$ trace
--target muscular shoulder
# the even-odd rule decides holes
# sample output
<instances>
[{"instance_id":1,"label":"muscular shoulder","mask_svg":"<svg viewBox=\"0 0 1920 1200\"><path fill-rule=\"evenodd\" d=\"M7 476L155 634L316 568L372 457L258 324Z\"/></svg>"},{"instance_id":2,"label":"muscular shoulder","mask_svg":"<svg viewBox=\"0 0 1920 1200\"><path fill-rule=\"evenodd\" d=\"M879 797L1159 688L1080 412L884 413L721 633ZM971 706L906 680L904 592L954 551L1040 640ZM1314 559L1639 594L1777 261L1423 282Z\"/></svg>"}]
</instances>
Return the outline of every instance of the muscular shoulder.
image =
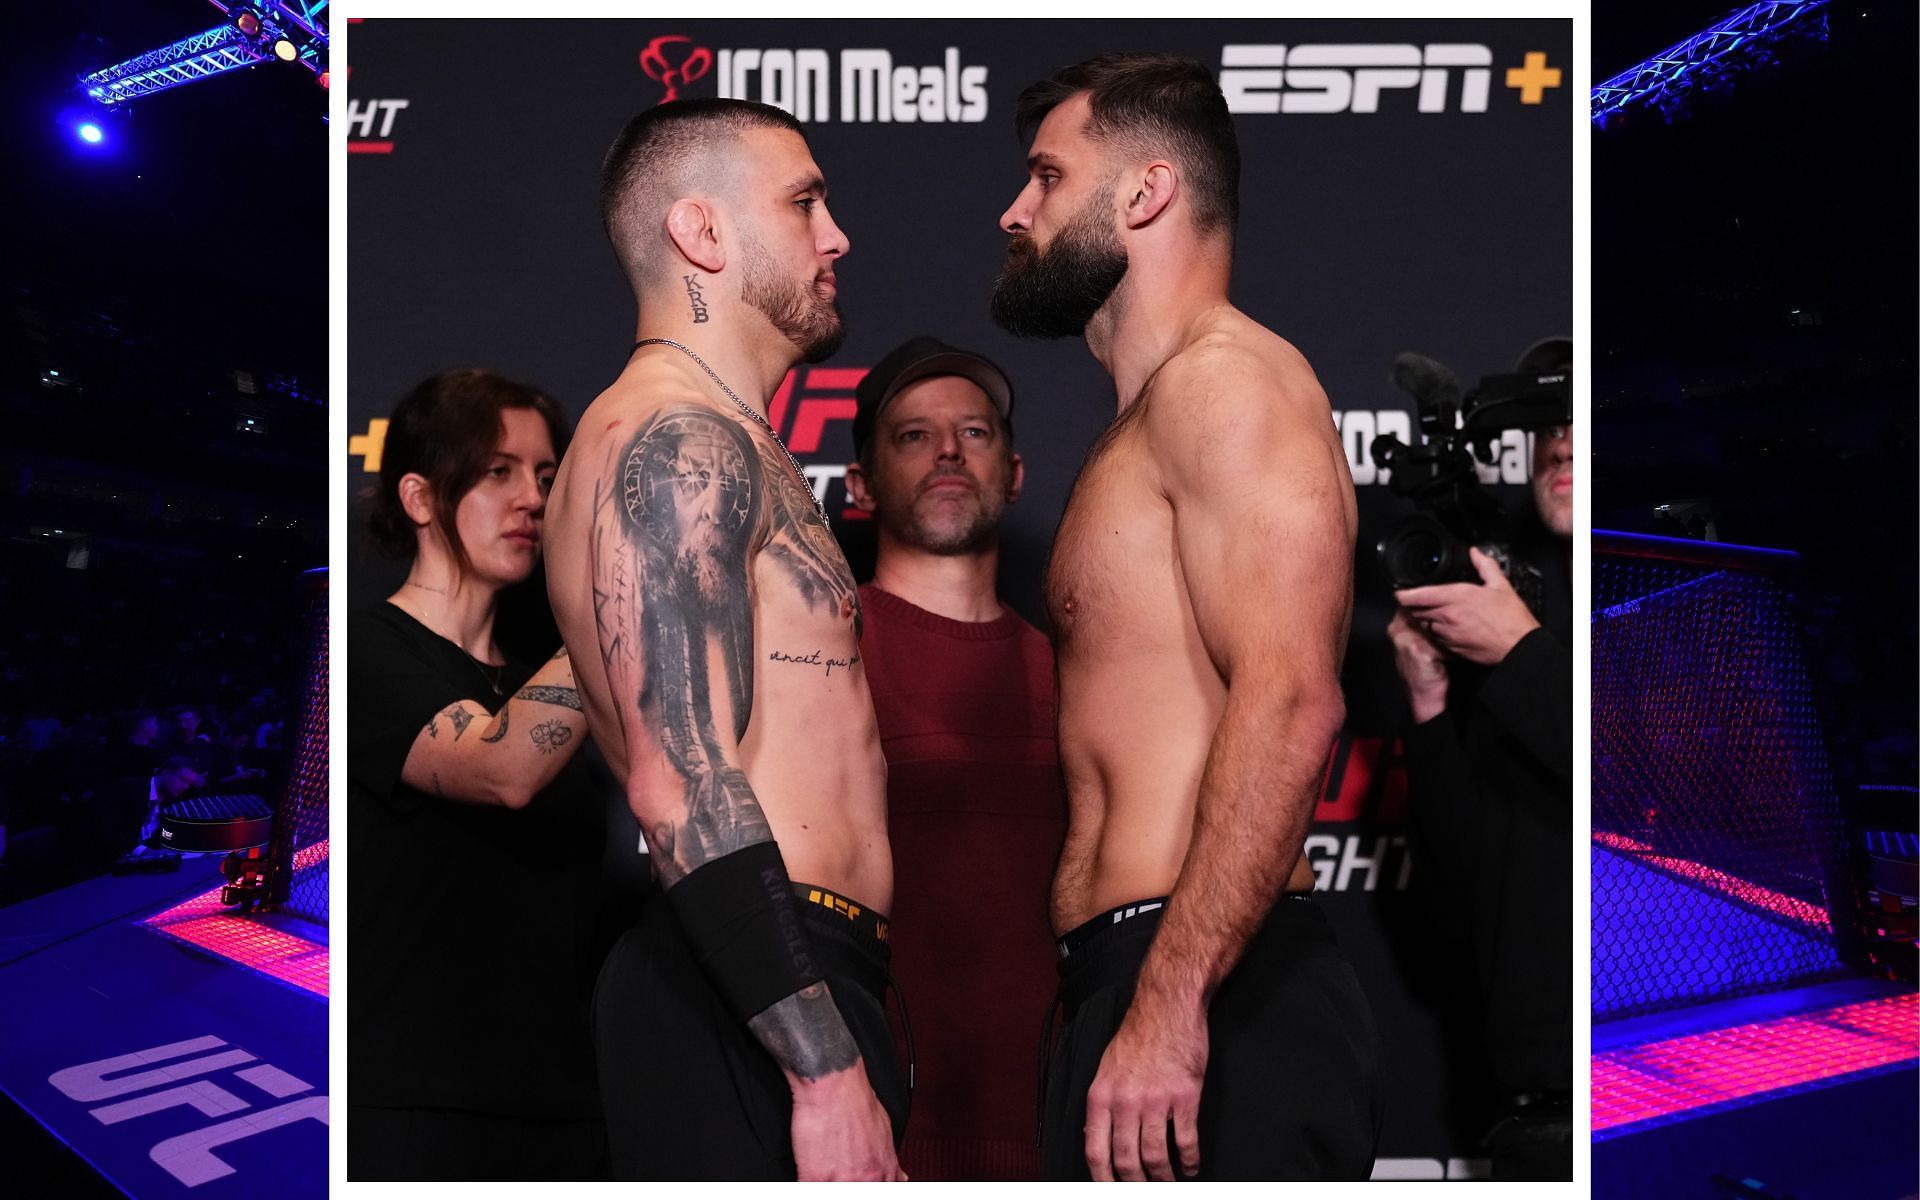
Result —
<instances>
[{"instance_id":1,"label":"muscular shoulder","mask_svg":"<svg viewBox=\"0 0 1920 1200\"><path fill-rule=\"evenodd\" d=\"M1252 330L1208 334L1169 360L1155 376L1144 416L1156 454L1174 471L1249 469L1263 474L1282 464L1274 457L1321 446L1332 438L1332 416L1328 400L1306 359L1286 341L1253 325Z\"/></svg>"},{"instance_id":2,"label":"muscular shoulder","mask_svg":"<svg viewBox=\"0 0 1920 1200\"><path fill-rule=\"evenodd\" d=\"M657 367L637 366L624 373L591 403L581 418L575 434L574 445L603 451L625 447L640 433L670 415L691 415L696 425L704 420L731 421L728 415L716 407L711 399L688 385L683 377Z\"/></svg>"}]
</instances>

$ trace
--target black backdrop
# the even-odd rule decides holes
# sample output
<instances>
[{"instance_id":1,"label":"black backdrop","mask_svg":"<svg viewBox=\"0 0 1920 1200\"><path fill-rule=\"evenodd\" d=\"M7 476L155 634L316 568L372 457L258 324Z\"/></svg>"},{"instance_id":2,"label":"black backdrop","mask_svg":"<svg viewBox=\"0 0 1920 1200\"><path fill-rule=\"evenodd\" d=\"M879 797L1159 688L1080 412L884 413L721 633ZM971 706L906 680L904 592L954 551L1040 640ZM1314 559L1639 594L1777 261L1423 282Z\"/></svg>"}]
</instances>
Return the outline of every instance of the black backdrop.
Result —
<instances>
[{"instance_id":1,"label":"black backdrop","mask_svg":"<svg viewBox=\"0 0 1920 1200\"><path fill-rule=\"evenodd\" d=\"M600 230L595 193L600 156L625 119L667 95L735 95L799 106L852 252L836 267L850 336L835 361L798 372L772 410L784 436L815 477L859 576L871 569L871 525L849 517L837 471L850 455L851 386L865 368L907 335L930 332L996 358L1015 381L1017 445L1027 460L1027 491L1007 520L1003 595L1036 624L1049 543L1082 456L1115 411L1111 385L1081 343L1018 343L990 324L986 301L1006 244L996 220L1023 183L1025 146L1013 133L1012 101L1024 84L1106 49L1164 49L1190 53L1217 70L1234 105L1245 168L1233 300L1300 348L1317 370L1343 428L1360 500L1359 590L1347 674L1349 729L1337 748L1308 852L1384 1030L1394 1077L1378 1175L1434 1176L1468 1157L1488 1114L1475 1063L1476 1006L1457 990L1469 967L1463 949L1438 944L1413 910L1396 736L1406 717L1383 634L1391 603L1370 548L1400 509L1364 449L1376 432L1413 429L1412 404L1387 379L1392 355L1413 349L1452 364L1463 377L1508 370L1527 343L1571 329L1572 27L1565 21L945 21L705 21L676 18L633 22L380 20L352 23L349 36L349 478L358 491L379 438L372 425L414 381L444 366L483 366L538 383L576 415L619 372L632 336L633 303ZM354 554L349 597L365 605L397 586L397 570ZM1530 104L1519 83L1531 53L1561 75ZM862 64L891 66L869 109L858 106ZM1499 483L1525 481L1526 448L1513 436Z\"/></svg>"}]
</instances>

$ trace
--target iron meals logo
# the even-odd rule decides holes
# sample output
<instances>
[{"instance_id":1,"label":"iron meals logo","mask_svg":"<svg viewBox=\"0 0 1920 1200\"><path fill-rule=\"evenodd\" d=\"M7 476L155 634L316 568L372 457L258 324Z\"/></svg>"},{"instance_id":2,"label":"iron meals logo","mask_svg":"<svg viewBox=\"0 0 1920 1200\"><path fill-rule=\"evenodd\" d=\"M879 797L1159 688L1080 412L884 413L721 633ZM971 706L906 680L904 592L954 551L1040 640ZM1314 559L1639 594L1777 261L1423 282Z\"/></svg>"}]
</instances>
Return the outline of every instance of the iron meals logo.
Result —
<instances>
[{"instance_id":1,"label":"iron meals logo","mask_svg":"<svg viewBox=\"0 0 1920 1200\"><path fill-rule=\"evenodd\" d=\"M662 102L679 99L679 86L704 78L713 65L713 55L707 48L694 45L688 37L681 35L663 35L653 39L639 55L640 66L649 77L661 83L666 89Z\"/></svg>"},{"instance_id":2,"label":"iron meals logo","mask_svg":"<svg viewBox=\"0 0 1920 1200\"><path fill-rule=\"evenodd\" d=\"M1487 112L1493 71L1493 51L1482 44L1314 44L1293 46L1240 44L1223 46L1219 82L1231 112L1238 114L1283 114L1377 113L1384 91L1417 88L1416 108L1419 113L1445 113L1456 97L1459 113ZM1561 86L1562 71L1547 66L1546 53L1528 52L1522 66L1506 70L1504 83L1519 92L1522 105L1541 105L1546 90Z\"/></svg>"},{"instance_id":3,"label":"iron meals logo","mask_svg":"<svg viewBox=\"0 0 1920 1200\"><path fill-rule=\"evenodd\" d=\"M719 97L754 100L783 109L801 121L860 123L977 123L987 119L987 66L964 64L959 47L946 47L941 64L929 65L897 64L890 50L879 48L844 49L834 53L820 48L731 48L710 52L678 34L654 38L639 57L643 71L668 89L662 101L678 98L681 87L703 77L712 64ZM837 111L833 100L836 79L838 87Z\"/></svg>"}]
</instances>

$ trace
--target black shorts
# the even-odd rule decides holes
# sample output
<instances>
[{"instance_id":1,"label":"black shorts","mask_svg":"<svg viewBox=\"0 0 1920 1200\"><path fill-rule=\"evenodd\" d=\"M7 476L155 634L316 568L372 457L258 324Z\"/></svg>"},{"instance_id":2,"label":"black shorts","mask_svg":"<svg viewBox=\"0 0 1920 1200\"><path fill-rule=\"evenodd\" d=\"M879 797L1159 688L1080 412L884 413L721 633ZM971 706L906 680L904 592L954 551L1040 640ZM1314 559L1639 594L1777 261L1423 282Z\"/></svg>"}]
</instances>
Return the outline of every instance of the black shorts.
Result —
<instances>
[{"instance_id":1,"label":"black shorts","mask_svg":"<svg viewBox=\"0 0 1920 1200\"><path fill-rule=\"evenodd\" d=\"M612 1177L621 1180L793 1180L798 1176L790 1139L791 1094L784 1074L743 1023L733 1016L694 958L661 892L650 893L638 923L618 940L601 970L594 998L595 1039ZM798 906L832 995L861 1053L873 1091L892 1118L896 1147L904 1131L909 1096L885 1013L888 948L872 928L805 900Z\"/></svg>"},{"instance_id":2,"label":"black shorts","mask_svg":"<svg viewBox=\"0 0 1920 1200\"><path fill-rule=\"evenodd\" d=\"M605 1179L606 1175L604 1128L600 1120L557 1120L422 1108L381 1108L349 1104L348 1178L359 1181L561 1181Z\"/></svg>"},{"instance_id":3,"label":"black shorts","mask_svg":"<svg viewBox=\"0 0 1920 1200\"><path fill-rule=\"evenodd\" d=\"M1382 1049L1368 1003L1323 911L1306 896L1281 897L1253 937L1240 962L1219 989L1208 1011L1210 1047L1199 1116L1201 1180L1369 1179L1383 1111ZM1136 977L1165 910L1164 903L1149 900L1111 910L1064 936L1060 968L1063 1023L1048 1059L1042 1117L1042 1166L1049 1180L1089 1179L1084 1153L1086 1098L1102 1056L1132 1001Z\"/></svg>"}]
</instances>

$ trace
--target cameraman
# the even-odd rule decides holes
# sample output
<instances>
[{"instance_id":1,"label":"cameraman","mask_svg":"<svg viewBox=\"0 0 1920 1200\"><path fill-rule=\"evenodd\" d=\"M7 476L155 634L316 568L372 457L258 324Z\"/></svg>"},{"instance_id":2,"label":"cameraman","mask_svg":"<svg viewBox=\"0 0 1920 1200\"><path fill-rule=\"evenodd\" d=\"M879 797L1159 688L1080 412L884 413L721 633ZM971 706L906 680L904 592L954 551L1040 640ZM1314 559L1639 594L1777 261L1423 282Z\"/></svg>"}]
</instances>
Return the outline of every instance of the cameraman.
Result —
<instances>
[{"instance_id":1,"label":"cameraman","mask_svg":"<svg viewBox=\"0 0 1920 1200\"><path fill-rule=\"evenodd\" d=\"M1535 429L1531 490L1539 525L1515 538L1514 556L1541 573L1541 613L1530 610L1492 558L1475 548L1471 555L1482 581L1402 589L1388 631L1415 721L1406 738L1411 841L1436 912L1470 949L1483 1004L1488 1072L1500 1111L1486 1139L1494 1179L1563 1180L1572 1178L1572 720L1571 639L1572 433L1570 424ZM1554 338L1529 350L1516 369L1521 372L1571 371L1571 341Z\"/></svg>"}]
</instances>

